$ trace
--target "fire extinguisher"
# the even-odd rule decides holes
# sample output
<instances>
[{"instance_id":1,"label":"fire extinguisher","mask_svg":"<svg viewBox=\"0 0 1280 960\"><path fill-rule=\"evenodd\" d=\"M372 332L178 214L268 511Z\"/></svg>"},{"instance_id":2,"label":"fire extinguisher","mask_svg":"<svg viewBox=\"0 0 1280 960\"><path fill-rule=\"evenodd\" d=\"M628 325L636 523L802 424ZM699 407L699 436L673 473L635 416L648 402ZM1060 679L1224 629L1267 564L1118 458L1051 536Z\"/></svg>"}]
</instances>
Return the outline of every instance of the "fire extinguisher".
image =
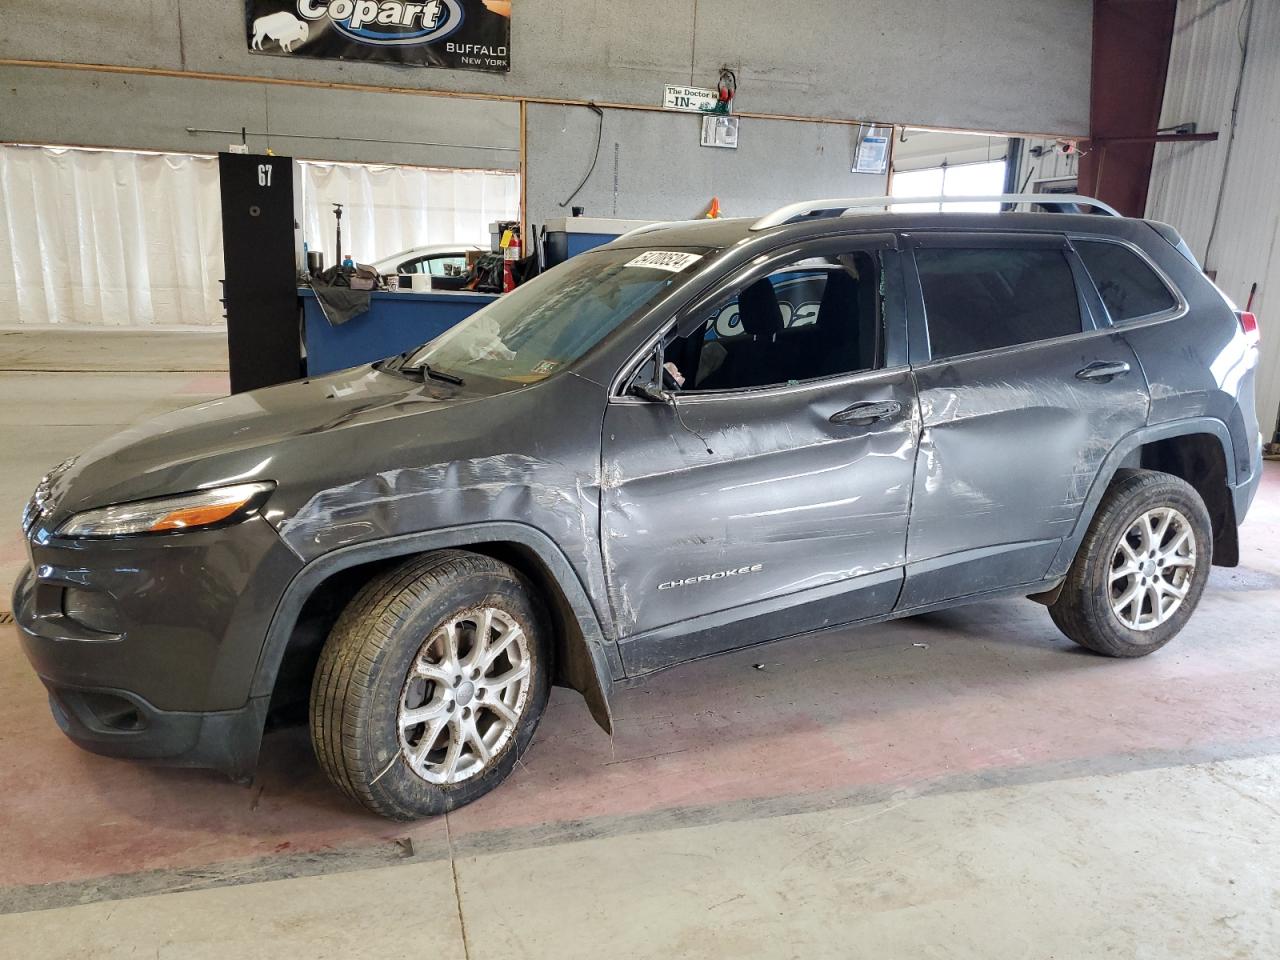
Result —
<instances>
[{"instance_id":1,"label":"fire extinguisher","mask_svg":"<svg viewBox=\"0 0 1280 960\"><path fill-rule=\"evenodd\" d=\"M507 293L512 291L516 286L513 273L513 263L520 259L521 249L519 231L513 231L509 242L504 250L503 269L503 292Z\"/></svg>"}]
</instances>

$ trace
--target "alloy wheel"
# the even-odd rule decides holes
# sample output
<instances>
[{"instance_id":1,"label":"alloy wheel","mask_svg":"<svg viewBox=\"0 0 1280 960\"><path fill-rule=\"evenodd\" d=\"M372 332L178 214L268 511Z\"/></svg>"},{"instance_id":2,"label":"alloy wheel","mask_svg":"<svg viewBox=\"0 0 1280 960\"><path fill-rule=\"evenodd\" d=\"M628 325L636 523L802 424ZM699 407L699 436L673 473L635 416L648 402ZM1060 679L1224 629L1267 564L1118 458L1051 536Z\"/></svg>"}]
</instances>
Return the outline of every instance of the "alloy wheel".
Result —
<instances>
[{"instance_id":1,"label":"alloy wheel","mask_svg":"<svg viewBox=\"0 0 1280 960\"><path fill-rule=\"evenodd\" d=\"M1171 507L1157 507L1145 512L1135 519L1118 541L1113 557L1109 577L1110 603L1113 612L1122 625L1135 631L1149 631L1168 621L1181 606L1189 591L1196 570L1196 542L1191 524L1181 512Z\"/></svg>"},{"instance_id":2,"label":"alloy wheel","mask_svg":"<svg viewBox=\"0 0 1280 960\"><path fill-rule=\"evenodd\" d=\"M515 735L530 692L532 669L529 642L522 628L509 614L492 606L464 613L440 625L425 641L411 665L400 701L397 722L402 755L415 774L433 784L455 784L482 773Z\"/></svg>"}]
</instances>

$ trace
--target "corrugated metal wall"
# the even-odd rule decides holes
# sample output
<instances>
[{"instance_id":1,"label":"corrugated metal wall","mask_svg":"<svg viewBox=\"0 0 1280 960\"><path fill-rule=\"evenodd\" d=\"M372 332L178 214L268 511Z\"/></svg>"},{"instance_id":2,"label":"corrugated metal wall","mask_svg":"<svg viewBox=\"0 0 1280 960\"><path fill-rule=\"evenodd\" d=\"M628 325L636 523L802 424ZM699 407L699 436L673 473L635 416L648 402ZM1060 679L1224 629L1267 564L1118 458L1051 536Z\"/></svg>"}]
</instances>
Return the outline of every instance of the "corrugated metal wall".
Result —
<instances>
[{"instance_id":1,"label":"corrugated metal wall","mask_svg":"<svg viewBox=\"0 0 1280 960\"><path fill-rule=\"evenodd\" d=\"M1262 358L1257 384L1259 420L1265 437L1270 440L1280 409L1280 202L1280 54L1280 4L1272 0L1180 0L1161 121L1162 128L1194 120L1199 132L1219 131L1217 143L1157 144L1146 215L1175 225L1208 271L1217 271L1217 283L1242 308L1254 283L1259 284L1253 305L1262 329ZM1238 83L1239 98L1232 141L1232 112Z\"/></svg>"},{"instance_id":2,"label":"corrugated metal wall","mask_svg":"<svg viewBox=\"0 0 1280 960\"><path fill-rule=\"evenodd\" d=\"M1065 156L1059 148L1059 140L1036 138L1025 138L1023 143L1019 173L1019 189L1028 192L1035 192L1035 181L1052 180L1077 177L1078 163L1078 152L1074 151ZM1037 148L1041 151L1039 158L1033 155L1032 150Z\"/></svg>"}]
</instances>

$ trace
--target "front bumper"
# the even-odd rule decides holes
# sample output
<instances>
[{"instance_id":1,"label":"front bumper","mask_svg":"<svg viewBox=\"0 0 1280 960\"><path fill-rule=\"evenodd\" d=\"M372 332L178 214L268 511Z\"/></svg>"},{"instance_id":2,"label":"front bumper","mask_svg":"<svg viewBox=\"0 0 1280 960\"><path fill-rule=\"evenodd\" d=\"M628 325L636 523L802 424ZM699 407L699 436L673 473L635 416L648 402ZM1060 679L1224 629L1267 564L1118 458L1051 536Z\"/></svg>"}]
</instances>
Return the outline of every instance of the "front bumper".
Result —
<instances>
[{"instance_id":1,"label":"front bumper","mask_svg":"<svg viewBox=\"0 0 1280 960\"><path fill-rule=\"evenodd\" d=\"M14 588L13 609L23 650L48 690L55 718L72 741L93 752L220 769L239 778L255 763L268 698L250 696L269 623L284 589L302 565L265 520L257 516L231 528L105 541L58 541L39 528L29 536L32 560Z\"/></svg>"},{"instance_id":2,"label":"front bumper","mask_svg":"<svg viewBox=\"0 0 1280 960\"><path fill-rule=\"evenodd\" d=\"M255 767L268 705L269 698L255 698L239 710L203 713L159 710L136 695L122 690L68 687L41 676L49 694L50 709L59 728L78 747L100 755L158 762L165 764L216 769L237 780L249 780Z\"/></svg>"}]
</instances>

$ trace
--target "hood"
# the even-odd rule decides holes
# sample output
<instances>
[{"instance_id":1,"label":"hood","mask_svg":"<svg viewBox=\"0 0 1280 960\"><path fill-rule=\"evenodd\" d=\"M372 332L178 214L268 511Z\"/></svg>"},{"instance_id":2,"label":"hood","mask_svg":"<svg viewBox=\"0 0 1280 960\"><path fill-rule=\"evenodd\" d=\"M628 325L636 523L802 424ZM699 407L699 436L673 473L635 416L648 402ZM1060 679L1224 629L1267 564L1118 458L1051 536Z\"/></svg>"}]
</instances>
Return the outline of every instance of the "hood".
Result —
<instances>
[{"instance_id":1,"label":"hood","mask_svg":"<svg viewBox=\"0 0 1280 960\"><path fill-rule=\"evenodd\" d=\"M491 396L435 381L420 382L367 366L249 392L184 408L128 428L84 451L53 479L51 492L58 521L74 512L118 502L172 494L203 487L261 479L285 481L282 453L300 444L317 442L335 446L335 457L350 456L360 450L354 435L349 443L333 444L333 436L358 426L390 421L459 406Z\"/></svg>"}]
</instances>

